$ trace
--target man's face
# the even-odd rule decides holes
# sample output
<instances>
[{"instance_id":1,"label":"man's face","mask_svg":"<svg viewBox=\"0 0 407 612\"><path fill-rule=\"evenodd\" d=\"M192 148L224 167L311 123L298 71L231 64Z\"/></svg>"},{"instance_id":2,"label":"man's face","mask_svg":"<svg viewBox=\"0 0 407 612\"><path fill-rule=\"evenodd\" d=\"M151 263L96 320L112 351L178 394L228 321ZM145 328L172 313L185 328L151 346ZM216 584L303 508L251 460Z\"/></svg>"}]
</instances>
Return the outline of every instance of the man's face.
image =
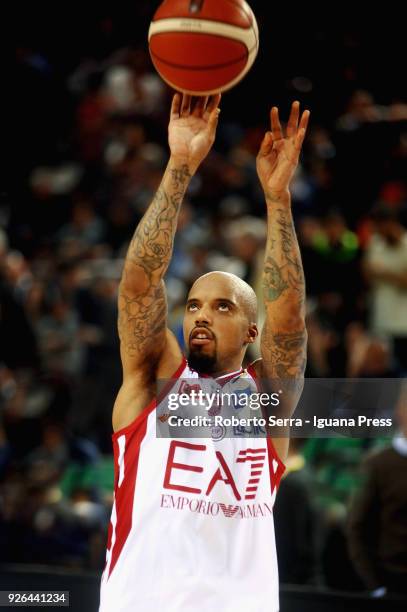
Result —
<instances>
[{"instance_id":1,"label":"man's face","mask_svg":"<svg viewBox=\"0 0 407 612\"><path fill-rule=\"evenodd\" d=\"M250 331L254 326L248 320L239 299L239 292L227 278L213 274L196 281L189 294L186 306L183 328L185 345L187 350L188 362L192 368L202 373L212 373L227 370L235 367L236 360L242 359L246 345L250 342L253 335Z\"/></svg>"}]
</instances>

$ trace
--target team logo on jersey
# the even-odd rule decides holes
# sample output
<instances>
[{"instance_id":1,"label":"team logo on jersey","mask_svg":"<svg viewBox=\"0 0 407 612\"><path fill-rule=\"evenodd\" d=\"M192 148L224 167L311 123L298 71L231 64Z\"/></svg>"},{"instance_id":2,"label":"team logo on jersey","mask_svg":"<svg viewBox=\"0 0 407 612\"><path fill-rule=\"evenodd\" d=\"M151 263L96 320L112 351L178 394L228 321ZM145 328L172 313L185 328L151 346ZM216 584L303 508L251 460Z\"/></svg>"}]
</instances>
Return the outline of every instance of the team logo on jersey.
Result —
<instances>
[{"instance_id":1,"label":"team logo on jersey","mask_svg":"<svg viewBox=\"0 0 407 612\"><path fill-rule=\"evenodd\" d=\"M170 446L163 486L167 491L161 494L160 508L164 508L208 515L214 517L221 515L227 518L250 519L264 517L271 515L280 475L277 461L273 460L270 470L272 475L270 480L271 494L269 501L256 501L257 492L267 454L267 448L248 448L240 450L233 464L243 464L249 468L249 477L243 492L239 491L230 466L220 451L214 451L219 465L212 475L213 465L210 471L205 469L205 462L202 453L213 452L211 448L203 444L198 445L180 441L173 440ZM211 494L212 490L219 486L225 486L229 487L236 500L235 504L213 501ZM196 452L196 456L193 460L193 464L185 463L185 455L182 463L176 459L177 448L182 454L186 450ZM191 472L200 475L192 482L181 484L182 478L180 471ZM179 479L177 483L177 473Z\"/></svg>"},{"instance_id":2,"label":"team logo on jersey","mask_svg":"<svg viewBox=\"0 0 407 612\"><path fill-rule=\"evenodd\" d=\"M188 383L184 380L182 380L177 393L182 394L191 395L192 391L196 392L194 393L199 393L199 391L202 391L202 387L198 384L190 384Z\"/></svg>"},{"instance_id":3,"label":"team logo on jersey","mask_svg":"<svg viewBox=\"0 0 407 612\"><path fill-rule=\"evenodd\" d=\"M220 414L222 407L221 403L221 399L217 395L214 399L213 405L211 407L208 411L208 415L212 417L217 415Z\"/></svg>"},{"instance_id":4,"label":"team logo on jersey","mask_svg":"<svg viewBox=\"0 0 407 612\"><path fill-rule=\"evenodd\" d=\"M211 436L214 441L219 441L223 439L225 437L227 429L225 426L221 425L217 426L212 426L211 429Z\"/></svg>"},{"instance_id":5,"label":"team logo on jersey","mask_svg":"<svg viewBox=\"0 0 407 612\"><path fill-rule=\"evenodd\" d=\"M231 467L220 450L215 451L215 456L217 460L217 466L213 474L205 469L205 459L204 454L210 453L212 449L205 444L194 444L182 441L174 440L170 444L163 486L168 489L190 493L203 494L208 497L219 482L224 486L228 486L237 501L255 499L266 459L267 448L248 448L240 450ZM237 464L245 464L245 469L248 474L248 478L244 490L239 490L233 474ZM189 457L194 456L192 464L177 461L176 457L188 450ZM198 474L193 479L194 487L190 486L191 482L187 484L180 484L185 478L185 473L191 475L191 473ZM277 466L273 463L273 471L277 473ZM180 479L177 484L177 474ZM184 476L180 475L184 472Z\"/></svg>"}]
</instances>

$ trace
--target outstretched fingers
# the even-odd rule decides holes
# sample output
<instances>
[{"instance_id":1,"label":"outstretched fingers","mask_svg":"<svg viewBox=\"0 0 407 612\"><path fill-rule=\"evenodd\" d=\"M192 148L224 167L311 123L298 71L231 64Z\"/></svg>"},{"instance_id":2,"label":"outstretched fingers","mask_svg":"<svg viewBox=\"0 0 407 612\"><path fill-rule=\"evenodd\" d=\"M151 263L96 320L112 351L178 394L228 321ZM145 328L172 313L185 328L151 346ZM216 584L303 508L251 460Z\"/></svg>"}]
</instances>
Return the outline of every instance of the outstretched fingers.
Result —
<instances>
[{"instance_id":1,"label":"outstretched fingers","mask_svg":"<svg viewBox=\"0 0 407 612\"><path fill-rule=\"evenodd\" d=\"M298 130L296 136L295 142L295 146L298 151L300 150L305 137L309 120L310 115L310 111L309 110L305 110L302 115Z\"/></svg>"},{"instance_id":2,"label":"outstretched fingers","mask_svg":"<svg viewBox=\"0 0 407 612\"><path fill-rule=\"evenodd\" d=\"M308 122L309 122L310 112L309 110L305 110L302 115L299 127L301 129L307 130Z\"/></svg>"},{"instance_id":3,"label":"outstretched fingers","mask_svg":"<svg viewBox=\"0 0 407 612\"><path fill-rule=\"evenodd\" d=\"M206 109L206 108L208 101L208 97L206 96L200 96L202 97L198 97L195 103L194 109L192 114L196 117L202 117Z\"/></svg>"},{"instance_id":4,"label":"outstretched fingers","mask_svg":"<svg viewBox=\"0 0 407 612\"><path fill-rule=\"evenodd\" d=\"M278 108L276 107L272 107L270 114L271 124L271 128L274 142L275 141L276 141L283 138L282 128L280 122Z\"/></svg>"},{"instance_id":5,"label":"outstretched fingers","mask_svg":"<svg viewBox=\"0 0 407 612\"><path fill-rule=\"evenodd\" d=\"M210 96L206 109L206 112L210 114L211 113L218 107L221 99L221 93Z\"/></svg>"},{"instance_id":6,"label":"outstretched fingers","mask_svg":"<svg viewBox=\"0 0 407 612\"><path fill-rule=\"evenodd\" d=\"M182 117L188 116L190 113L190 111L192 96L188 94L183 94L181 106L181 110L180 115Z\"/></svg>"},{"instance_id":7,"label":"outstretched fingers","mask_svg":"<svg viewBox=\"0 0 407 612\"><path fill-rule=\"evenodd\" d=\"M300 105L299 101L294 101L292 105L289 120L288 120L286 132L287 132L287 137L291 137L295 135L297 131L298 125Z\"/></svg>"},{"instance_id":8,"label":"outstretched fingers","mask_svg":"<svg viewBox=\"0 0 407 612\"><path fill-rule=\"evenodd\" d=\"M172 100L171 111L171 118L174 118L179 117L182 96L179 92L175 93Z\"/></svg>"},{"instance_id":9,"label":"outstretched fingers","mask_svg":"<svg viewBox=\"0 0 407 612\"><path fill-rule=\"evenodd\" d=\"M208 124L208 128L214 135L217 125L220 111L219 104L221 98L221 94L216 94L210 97L207 105L205 115L204 115L207 120Z\"/></svg>"},{"instance_id":10,"label":"outstretched fingers","mask_svg":"<svg viewBox=\"0 0 407 612\"><path fill-rule=\"evenodd\" d=\"M269 155L273 148L273 135L270 131L266 132L266 133L260 146L259 155L261 156L265 156Z\"/></svg>"}]
</instances>

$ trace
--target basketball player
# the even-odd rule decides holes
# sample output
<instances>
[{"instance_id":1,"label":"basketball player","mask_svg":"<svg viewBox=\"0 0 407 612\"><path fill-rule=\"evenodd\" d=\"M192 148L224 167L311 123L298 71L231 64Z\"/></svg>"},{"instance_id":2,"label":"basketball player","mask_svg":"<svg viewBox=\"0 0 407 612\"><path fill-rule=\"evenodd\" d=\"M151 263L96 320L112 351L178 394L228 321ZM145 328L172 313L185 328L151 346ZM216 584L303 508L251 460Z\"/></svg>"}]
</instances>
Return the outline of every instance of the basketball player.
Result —
<instances>
[{"instance_id":1,"label":"basketball player","mask_svg":"<svg viewBox=\"0 0 407 612\"><path fill-rule=\"evenodd\" d=\"M213 144L218 123L220 95L197 99L193 106L191 96L174 95L169 125L170 160L156 195L137 228L128 250L119 290L119 330L124 379L113 409L115 477L115 492L108 539L106 564L102 581L100 612L185 612L235 611L261 612L278 610L278 577L272 509L288 448L288 438L265 436L245 437L238 428L234 437L222 437L217 430L205 438L157 438L155 425L169 416L162 413L163 395L194 382L225 390L255 385L255 379L269 379L282 388L284 414L293 413L302 385L287 386L287 381L302 381L304 373L307 337L304 320L304 276L290 208L289 184L296 168L309 117L307 110L299 118L299 103L294 101L284 136L277 108L271 109L271 130L265 133L257 159L257 170L266 201L268 230L263 279L266 320L261 336L261 358L244 370L242 363L247 347L257 339L256 295L250 286L232 274L214 271L195 280L186 303L183 331L187 354L185 358L174 335L167 327L167 306L163 278L170 262L180 206L190 181ZM156 380L168 378L166 393L156 396Z\"/></svg>"}]
</instances>

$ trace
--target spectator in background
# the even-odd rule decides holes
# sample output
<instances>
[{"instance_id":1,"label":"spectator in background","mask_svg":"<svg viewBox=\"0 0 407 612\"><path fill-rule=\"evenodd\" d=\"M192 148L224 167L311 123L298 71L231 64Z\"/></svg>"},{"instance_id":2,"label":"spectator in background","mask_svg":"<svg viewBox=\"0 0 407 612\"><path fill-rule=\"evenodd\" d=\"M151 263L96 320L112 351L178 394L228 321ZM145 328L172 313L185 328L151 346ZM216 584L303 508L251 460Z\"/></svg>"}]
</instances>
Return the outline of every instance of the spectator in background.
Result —
<instances>
[{"instance_id":1,"label":"spectator in background","mask_svg":"<svg viewBox=\"0 0 407 612\"><path fill-rule=\"evenodd\" d=\"M343 376L346 368L346 358L347 358L340 331L336 328L337 322L332 312L324 311L324 307L315 306L309 310L306 321L309 337L306 376L310 378L317 377L339 377ZM337 307L337 303L333 300L331 300L329 307Z\"/></svg>"},{"instance_id":2,"label":"spectator in background","mask_svg":"<svg viewBox=\"0 0 407 612\"><path fill-rule=\"evenodd\" d=\"M107 261L101 269L95 268L93 272L93 278L88 287L83 289L78 297L78 313L81 319L80 338L84 352L84 359L80 385L78 385L74 403L71 410L69 422L75 432L96 440L101 448L106 452L110 451L111 437L111 406L114 401L115 394L120 385L121 379L121 373L119 359L119 346L116 331L117 305L116 301L118 282L114 265Z\"/></svg>"},{"instance_id":3,"label":"spectator in background","mask_svg":"<svg viewBox=\"0 0 407 612\"><path fill-rule=\"evenodd\" d=\"M36 368L38 361L37 345L32 326L19 299L15 295L13 289L3 276L3 272L0 267L0 365L3 361L10 368L20 368L31 367Z\"/></svg>"},{"instance_id":4,"label":"spectator in background","mask_svg":"<svg viewBox=\"0 0 407 612\"><path fill-rule=\"evenodd\" d=\"M59 424L50 422L45 424L42 433L42 439L40 445L27 455L24 462L29 475L29 482L37 484L50 484L58 482L69 460L69 449L65 433L63 427Z\"/></svg>"},{"instance_id":5,"label":"spectator in background","mask_svg":"<svg viewBox=\"0 0 407 612\"><path fill-rule=\"evenodd\" d=\"M376 232L373 236L368 246L364 262L364 271L366 279L370 283L371 317L371 327L373 332L384 335L392 340L395 356L403 370L407 370L407 232L398 220L397 213L380 205L373 210L372 216L374 220Z\"/></svg>"},{"instance_id":6,"label":"spectator in background","mask_svg":"<svg viewBox=\"0 0 407 612\"><path fill-rule=\"evenodd\" d=\"M345 344L347 352L347 365L346 376L350 378L395 378L399 377L401 373L394 363L392 352L392 348L388 340L376 337L366 331L360 322L352 322L347 327L345 335Z\"/></svg>"},{"instance_id":7,"label":"spectator in background","mask_svg":"<svg viewBox=\"0 0 407 612\"><path fill-rule=\"evenodd\" d=\"M393 439L392 446L370 456L364 462L365 479L355 497L350 509L348 519L348 544L350 556L355 567L369 590L376 596L384 595L386 591L407 594L407 458L407 388L404 384L395 413L400 427L400 434Z\"/></svg>"},{"instance_id":8,"label":"spectator in background","mask_svg":"<svg viewBox=\"0 0 407 612\"><path fill-rule=\"evenodd\" d=\"M360 89L355 91L354 91L350 98L346 111L337 121L337 127L339 130L352 131L358 128L365 123L374 123L385 119L385 108L378 105L375 102L372 94L365 90Z\"/></svg>"},{"instance_id":9,"label":"spectator in background","mask_svg":"<svg viewBox=\"0 0 407 612\"><path fill-rule=\"evenodd\" d=\"M56 298L51 305L49 312L39 320L36 329L37 337L43 366L46 372L64 377L68 380L76 378L82 371L84 359L84 348L80 341L79 334L79 326L78 313L72 308L70 304L60 298Z\"/></svg>"},{"instance_id":10,"label":"spectator in background","mask_svg":"<svg viewBox=\"0 0 407 612\"><path fill-rule=\"evenodd\" d=\"M104 223L96 214L92 202L87 198L79 195L73 207L71 221L62 227L58 234L59 240L62 241L73 240L78 242L82 248L89 247L102 241L105 232Z\"/></svg>"},{"instance_id":11,"label":"spectator in background","mask_svg":"<svg viewBox=\"0 0 407 612\"><path fill-rule=\"evenodd\" d=\"M405 120L407 116L407 105L400 101L396 101L389 105L380 105L376 103L372 94L368 91L362 89L358 89L352 93L347 106L346 112L338 118L336 125L338 130L351 131L358 129L362 125L368 123L374 123L382 121L396 121Z\"/></svg>"},{"instance_id":12,"label":"spectator in background","mask_svg":"<svg viewBox=\"0 0 407 612\"><path fill-rule=\"evenodd\" d=\"M355 297L353 293L349 291L349 287L358 288L358 264L359 250L358 239L355 233L348 228L343 214L337 209L329 209L323 217L321 231L315 233L313 240L313 246L317 256L314 262L312 273L318 276L319 293L326 304L336 300L332 300L332 293L340 299L340 303L345 306L344 301L352 301Z\"/></svg>"},{"instance_id":13,"label":"spectator in background","mask_svg":"<svg viewBox=\"0 0 407 612\"><path fill-rule=\"evenodd\" d=\"M311 499L311 493L313 485L311 474L306 465L304 457L301 452L303 440L293 437L290 442L289 452L286 462L286 471L281 481L278 498L275 503L274 516L279 568L279 576L282 583L303 584L310 584L315 583L317 550L316 516Z\"/></svg>"}]
</instances>

